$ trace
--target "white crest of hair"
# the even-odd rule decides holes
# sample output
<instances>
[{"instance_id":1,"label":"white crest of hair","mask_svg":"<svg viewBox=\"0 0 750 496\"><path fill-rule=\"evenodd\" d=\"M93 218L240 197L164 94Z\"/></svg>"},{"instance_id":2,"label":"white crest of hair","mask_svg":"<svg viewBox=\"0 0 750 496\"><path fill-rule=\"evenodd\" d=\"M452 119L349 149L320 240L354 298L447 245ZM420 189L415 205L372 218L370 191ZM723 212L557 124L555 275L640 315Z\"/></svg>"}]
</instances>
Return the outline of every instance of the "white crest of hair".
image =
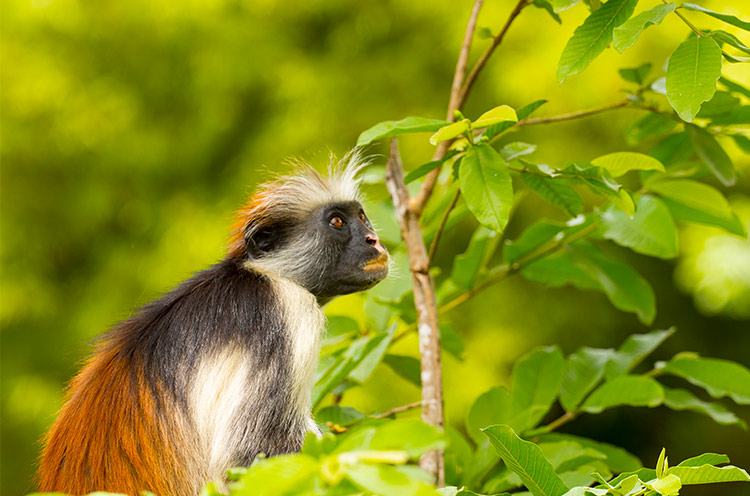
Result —
<instances>
[{"instance_id":1,"label":"white crest of hair","mask_svg":"<svg viewBox=\"0 0 750 496\"><path fill-rule=\"evenodd\" d=\"M328 167L328 174L324 177L308 165L301 163L295 165L301 170L295 174L280 177L264 188L269 193L261 196L262 202L255 207L263 215L301 220L316 208L329 203L352 201L360 201L359 192L360 181L357 177L361 169L369 165L369 160L364 157L360 149L353 149L341 160L337 162L332 158ZM280 276L297 281L301 280L303 274L309 274L310 268L319 257L319 253L310 250L310 246L317 246L326 249L324 243L301 236L283 249L245 262L245 267L271 277Z\"/></svg>"}]
</instances>

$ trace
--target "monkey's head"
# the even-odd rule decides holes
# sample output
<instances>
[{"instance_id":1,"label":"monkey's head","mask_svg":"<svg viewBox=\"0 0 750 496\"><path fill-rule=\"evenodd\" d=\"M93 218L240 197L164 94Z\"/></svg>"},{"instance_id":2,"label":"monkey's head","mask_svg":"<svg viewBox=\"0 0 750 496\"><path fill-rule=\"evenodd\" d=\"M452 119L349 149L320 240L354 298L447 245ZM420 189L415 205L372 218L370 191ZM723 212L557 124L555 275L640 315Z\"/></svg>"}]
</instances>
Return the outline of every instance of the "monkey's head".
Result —
<instances>
[{"instance_id":1,"label":"monkey's head","mask_svg":"<svg viewBox=\"0 0 750 496\"><path fill-rule=\"evenodd\" d=\"M380 242L361 205L359 197L359 182L355 177L362 164L361 157L354 152L336 166L331 168L325 178L308 166L302 166L298 173L280 178L261 187L251 198L247 206L240 211L228 257L240 260L249 269L294 280L315 295L320 303L324 303L336 296L368 289L387 276L389 259L387 251Z\"/></svg>"}]
</instances>

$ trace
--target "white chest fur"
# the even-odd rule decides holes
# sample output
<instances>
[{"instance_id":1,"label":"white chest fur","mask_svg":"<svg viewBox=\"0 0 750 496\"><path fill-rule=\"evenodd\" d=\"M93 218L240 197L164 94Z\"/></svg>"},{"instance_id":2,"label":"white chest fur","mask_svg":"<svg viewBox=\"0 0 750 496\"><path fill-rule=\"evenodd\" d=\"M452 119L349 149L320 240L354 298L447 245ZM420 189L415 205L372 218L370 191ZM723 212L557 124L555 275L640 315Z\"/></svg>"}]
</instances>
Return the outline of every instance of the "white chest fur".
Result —
<instances>
[{"instance_id":1,"label":"white chest fur","mask_svg":"<svg viewBox=\"0 0 750 496\"><path fill-rule=\"evenodd\" d=\"M252 400L259 397L265 381L275 380L263 373L265 367L254 367L249 353L238 346L228 346L219 352L205 357L201 361L192 380L190 399L192 416L197 428L202 452L206 458L206 479L221 481L227 468L235 463L234 456L241 448L242 436L237 434L247 426L240 425L245 418L240 410L249 404L263 408ZM314 296L296 283L286 278L272 277L271 281L278 305L276 309L283 321L291 355L290 380L290 413L310 430L318 429L311 417L311 391L319 354L319 339L325 323L325 317Z\"/></svg>"}]
</instances>

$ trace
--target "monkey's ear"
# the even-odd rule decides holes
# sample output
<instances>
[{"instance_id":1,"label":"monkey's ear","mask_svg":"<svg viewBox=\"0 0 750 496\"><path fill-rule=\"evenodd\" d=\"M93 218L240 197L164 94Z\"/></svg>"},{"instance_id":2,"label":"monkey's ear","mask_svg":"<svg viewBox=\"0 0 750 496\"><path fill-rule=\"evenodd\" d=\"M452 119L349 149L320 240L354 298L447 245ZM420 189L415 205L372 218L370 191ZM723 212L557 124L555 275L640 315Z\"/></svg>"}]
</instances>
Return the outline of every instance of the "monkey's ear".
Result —
<instances>
[{"instance_id":1,"label":"monkey's ear","mask_svg":"<svg viewBox=\"0 0 750 496\"><path fill-rule=\"evenodd\" d=\"M246 252L251 259L258 258L268 253L276 250L281 245L282 237L281 229L278 229L277 226L272 225L248 231L246 238Z\"/></svg>"}]
</instances>

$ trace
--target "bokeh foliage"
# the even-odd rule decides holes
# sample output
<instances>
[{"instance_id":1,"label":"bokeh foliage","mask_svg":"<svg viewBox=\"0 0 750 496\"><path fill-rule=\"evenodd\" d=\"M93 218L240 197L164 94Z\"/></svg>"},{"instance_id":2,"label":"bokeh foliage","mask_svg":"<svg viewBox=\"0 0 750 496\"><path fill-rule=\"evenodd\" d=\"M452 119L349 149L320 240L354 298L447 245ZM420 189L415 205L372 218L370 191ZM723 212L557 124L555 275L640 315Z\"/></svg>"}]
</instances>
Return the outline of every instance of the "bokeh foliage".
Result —
<instances>
[{"instance_id":1,"label":"bokeh foliage","mask_svg":"<svg viewBox=\"0 0 750 496\"><path fill-rule=\"evenodd\" d=\"M470 3L386 1L377 2L311 1L292 4L273 1L131 2L100 3L70 0L8 0L0 5L1 34L2 201L2 493L19 494L28 489L39 439L60 405L62 388L85 355L94 336L196 270L220 258L233 211L250 189L292 155L323 164L330 150L342 155L373 122L414 114L443 119L451 75ZM496 384L508 384L511 362L537 344L558 343L568 353L584 343L612 347L630 332L647 330L633 316L613 310L602 295L569 289L550 289L512 278L445 318L465 339L464 361L445 355L447 423L459 427L473 399ZM580 6L562 14L566 21L561 27L538 8L525 12L478 83L464 113L475 119L482 110L506 103L518 108L541 97L549 100L543 112L554 114L610 103L621 98L618 69L650 60L657 68L675 48L663 40L681 38L685 26L668 17L656 34L645 30L638 44L622 55L607 50L582 74L569 77L559 86L555 72L561 48L588 11ZM703 227L688 226L677 265L621 252L654 285L659 306L655 326L680 328L661 358L686 348L748 364L750 315L747 241ZM626 408L569 427L627 447L647 461L665 444L676 460L695 454L694 446L721 446L738 466L749 466L748 435L686 413L679 423L662 410L632 415ZM588 160L615 149L630 149L624 130L642 114L627 109L584 120L520 130L511 140L541 143L536 158L549 161L575 156ZM368 382L347 392L346 401L364 411L379 411L418 399L418 389L398 381L388 367L382 367ZM722 142L743 176L728 194L744 222L750 222L750 161L732 141ZM475 225L468 221L446 236L436 264L449 272L452 253L462 251ZM507 227L513 240L545 205L529 196ZM364 320L361 295L335 300L328 313ZM497 30L512 2L488 2L479 24ZM409 137L402 146L405 161L430 154L426 140ZM372 213L391 248L399 242L388 212ZM700 4L750 18L746 4L716 0ZM737 82L750 83L747 65L730 65L726 73ZM398 353L416 357L416 341L411 337L399 342ZM373 201L387 198L383 187L366 188Z\"/></svg>"}]
</instances>

